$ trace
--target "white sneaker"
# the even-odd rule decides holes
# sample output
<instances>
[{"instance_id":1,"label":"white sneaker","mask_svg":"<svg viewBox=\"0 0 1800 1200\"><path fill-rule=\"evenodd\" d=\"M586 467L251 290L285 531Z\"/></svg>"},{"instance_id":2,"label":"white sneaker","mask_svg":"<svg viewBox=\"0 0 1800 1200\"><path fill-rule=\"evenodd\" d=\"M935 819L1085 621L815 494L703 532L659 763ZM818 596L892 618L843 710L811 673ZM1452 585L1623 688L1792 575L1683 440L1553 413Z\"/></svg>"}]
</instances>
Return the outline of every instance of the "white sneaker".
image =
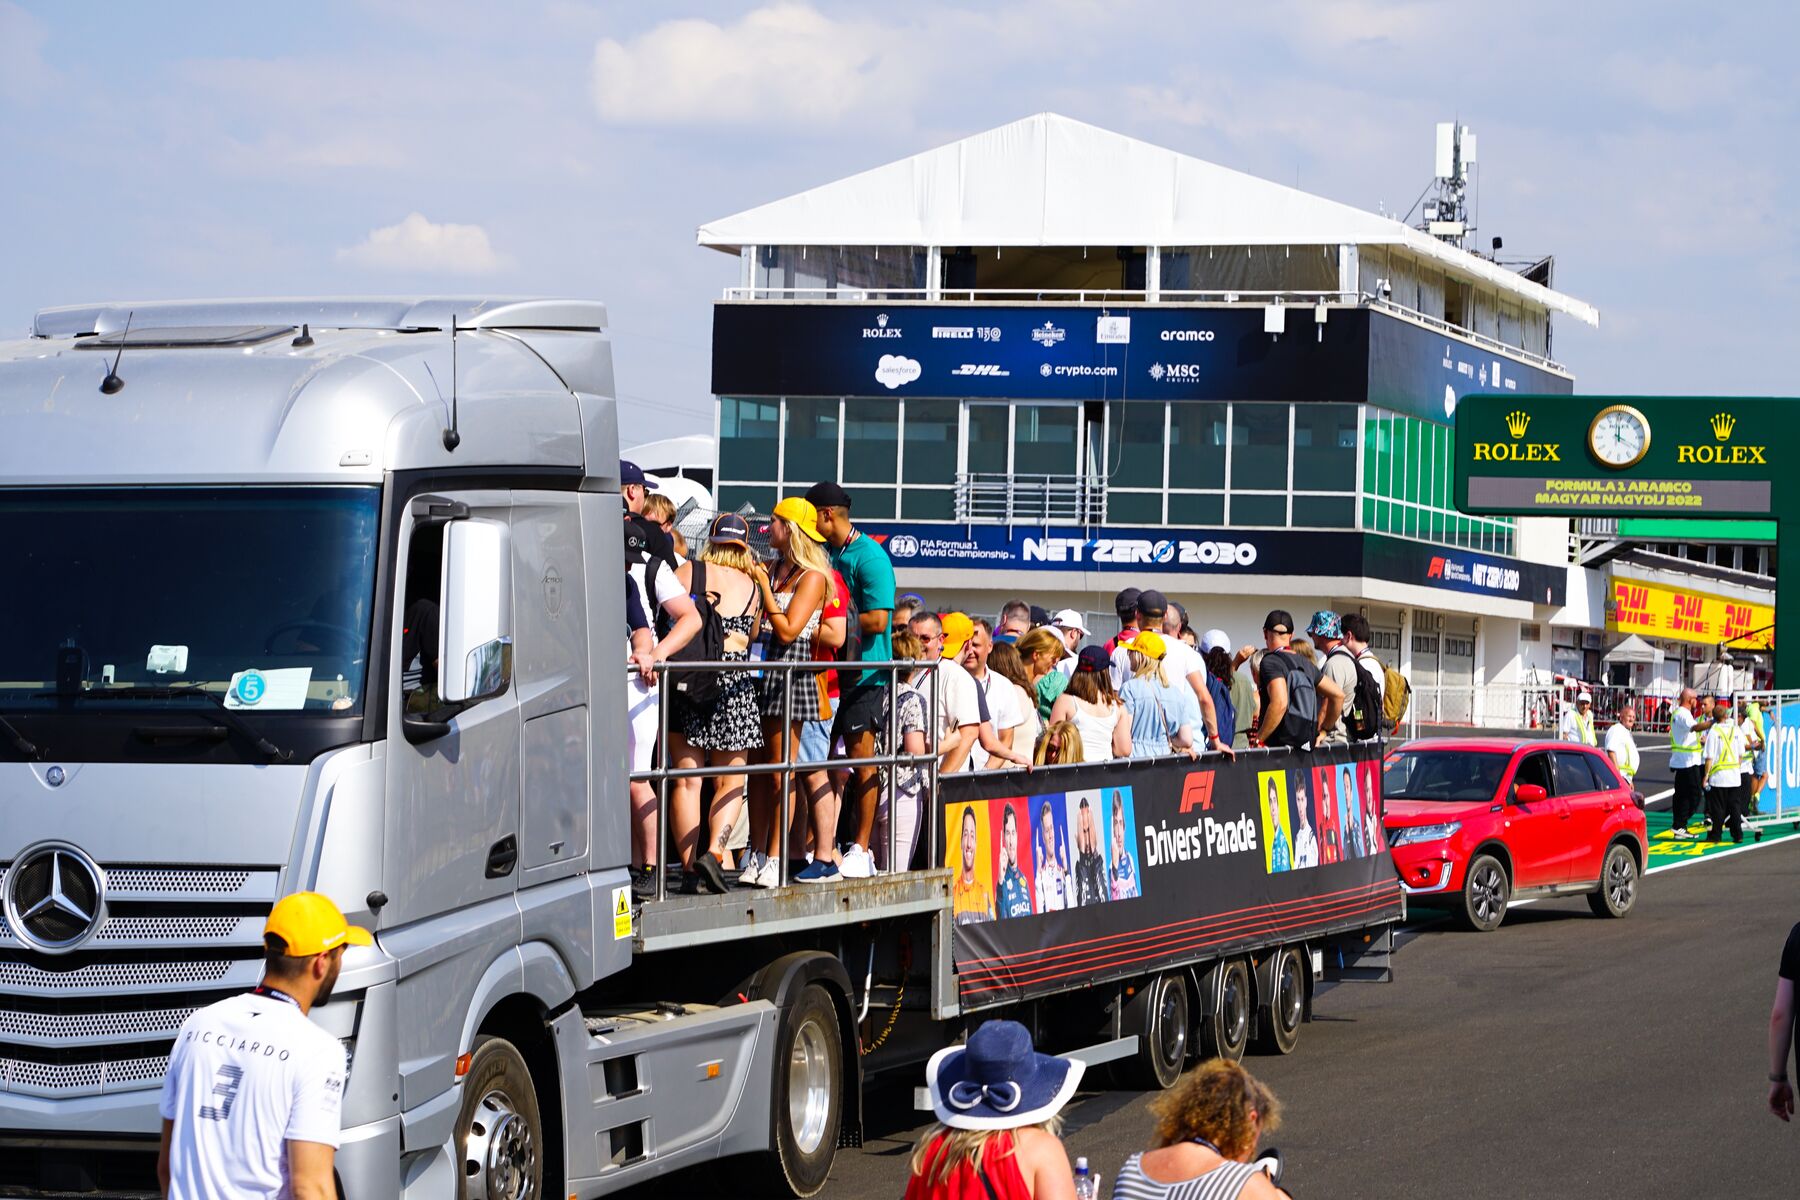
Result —
<instances>
[{"instance_id":1,"label":"white sneaker","mask_svg":"<svg viewBox=\"0 0 1800 1200\"><path fill-rule=\"evenodd\" d=\"M760 851L750 850L745 852L739 883L744 886L753 887L764 886L758 880L763 864L767 860Z\"/></svg>"},{"instance_id":2,"label":"white sneaker","mask_svg":"<svg viewBox=\"0 0 1800 1200\"><path fill-rule=\"evenodd\" d=\"M753 881L752 886L767 889L777 888L779 881L778 862L772 857L764 855L761 860L759 869Z\"/></svg>"},{"instance_id":3,"label":"white sneaker","mask_svg":"<svg viewBox=\"0 0 1800 1200\"><path fill-rule=\"evenodd\" d=\"M853 879L868 878L877 873L870 853L859 845L853 844L843 854L839 865L840 873L844 878Z\"/></svg>"}]
</instances>

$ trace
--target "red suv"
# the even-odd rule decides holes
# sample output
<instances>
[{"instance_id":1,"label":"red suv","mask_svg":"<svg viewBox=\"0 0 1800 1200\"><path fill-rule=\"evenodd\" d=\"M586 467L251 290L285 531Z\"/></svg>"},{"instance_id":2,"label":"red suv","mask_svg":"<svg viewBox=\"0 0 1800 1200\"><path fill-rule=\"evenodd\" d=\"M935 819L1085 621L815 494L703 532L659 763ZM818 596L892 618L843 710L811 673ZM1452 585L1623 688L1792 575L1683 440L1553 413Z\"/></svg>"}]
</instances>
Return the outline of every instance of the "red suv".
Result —
<instances>
[{"instance_id":1,"label":"red suv","mask_svg":"<svg viewBox=\"0 0 1800 1200\"><path fill-rule=\"evenodd\" d=\"M1386 756L1383 784L1384 826L1400 880L1411 898L1457 904L1470 927L1486 932L1499 926L1512 898L1586 894L1596 915L1622 918L1632 909L1647 853L1646 822L1641 799L1619 775L1607 755L1596 748L1564 742L1473 738L1412 741Z\"/></svg>"}]
</instances>

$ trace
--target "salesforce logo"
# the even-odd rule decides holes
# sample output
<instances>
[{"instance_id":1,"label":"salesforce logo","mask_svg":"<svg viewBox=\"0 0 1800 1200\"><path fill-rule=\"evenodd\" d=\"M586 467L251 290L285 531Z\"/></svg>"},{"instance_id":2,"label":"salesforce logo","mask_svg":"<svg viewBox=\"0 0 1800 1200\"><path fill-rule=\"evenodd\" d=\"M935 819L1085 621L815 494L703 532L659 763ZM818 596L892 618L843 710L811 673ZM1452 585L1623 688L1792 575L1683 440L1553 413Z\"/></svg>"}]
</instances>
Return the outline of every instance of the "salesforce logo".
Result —
<instances>
[{"instance_id":1,"label":"salesforce logo","mask_svg":"<svg viewBox=\"0 0 1800 1200\"><path fill-rule=\"evenodd\" d=\"M891 557L900 558L910 558L917 555L919 547L916 537L909 535L896 535L889 540L887 548Z\"/></svg>"},{"instance_id":2,"label":"salesforce logo","mask_svg":"<svg viewBox=\"0 0 1800 1200\"><path fill-rule=\"evenodd\" d=\"M882 355L874 373L875 379L890 390L896 389L919 378L923 370L918 361L902 355Z\"/></svg>"}]
</instances>

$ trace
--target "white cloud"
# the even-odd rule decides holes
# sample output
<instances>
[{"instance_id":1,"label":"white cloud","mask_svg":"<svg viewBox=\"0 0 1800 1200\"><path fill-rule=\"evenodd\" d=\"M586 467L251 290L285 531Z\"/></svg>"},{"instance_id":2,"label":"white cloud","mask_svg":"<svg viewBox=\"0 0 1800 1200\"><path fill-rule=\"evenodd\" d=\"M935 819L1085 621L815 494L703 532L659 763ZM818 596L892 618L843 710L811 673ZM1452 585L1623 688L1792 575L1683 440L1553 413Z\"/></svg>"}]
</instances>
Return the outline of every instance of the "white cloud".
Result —
<instances>
[{"instance_id":1,"label":"white cloud","mask_svg":"<svg viewBox=\"0 0 1800 1200\"><path fill-rule=\"evenodd\" d=\"M671 19L624 43L610 38L600 40L593 56L592 87L594 100L602 119L619 124L700 124L784 122L821 126L838 125L859 112L908 104L916 96L931 61L910 31L858 21L837 21L802 3L779 2L751 11L733 25L720 25L704 19Z\"/></svg>"},{"instance_id":2,"label":"white cloud","mask_svg":"<svg viewBox=\"0 0 1800 1200\"><path fill-rule=\"evenodd\" d=\"M433 222L415 211L399 223L375 229L358 245L338 250L338 261L373 269L475 275L496 273L513 265L511 258L496 252L482 226Z\"/></svg>"}]
</instances>

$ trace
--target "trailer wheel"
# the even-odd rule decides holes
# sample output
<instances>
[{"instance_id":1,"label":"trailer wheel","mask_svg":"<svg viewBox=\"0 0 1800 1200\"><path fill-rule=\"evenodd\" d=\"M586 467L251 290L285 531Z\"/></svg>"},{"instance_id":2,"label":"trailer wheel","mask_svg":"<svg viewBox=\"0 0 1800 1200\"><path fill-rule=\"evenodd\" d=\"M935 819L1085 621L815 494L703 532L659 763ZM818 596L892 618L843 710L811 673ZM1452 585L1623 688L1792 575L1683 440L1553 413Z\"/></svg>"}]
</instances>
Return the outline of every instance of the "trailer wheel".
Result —
<instances>
[{"instance_id":1,"label":"trailer wheel","mask_svg":"<svg viewBox=\"0 0 1800 1200\"><path fill-rule=\"evenodd\" d=\"M534 1086L524 1060L510 1041L485 1036L476 1038L469 1068L462 1081L463 1095L453 1143L458 1154L458 1196L463 1200L539 1200L543 1190L543 1130Z\"/></svg>"},{"instance_id":2,"label":"trailer wheel","mask_svg":"<svg viewBox=\"0 0 1800 1200\"><path fill-rule=\"evenodd\" d=\"M1134 1057L1119 1064L1119 1081L1129 1089L1146 1091L1171 1087L1180 1077L1189 1050L1190 998L1185 973L1173 971L1155 977L1139 990L1126 1007L1122 1026L1126 1033L1136 1032L1140 1046Z\"/></svg>"},{"instance_id":3,"label":"trailer wheel","mask_svg":"<svg viewBox=\"0 0 1800 1200\"><path fill-rule=\"evenodd\" d=\"M1213 987L1207 1016L1202 1025L1202 1042L1205 1055L1235 1061L1242 1058L1249 1039L1254 1002L1249 967L1244 958L1231 958L1217 965L1208 975Z\"/></svg>"},{"instance_id":4,"label":"trailer wheel","mask_svg":"<svg viewBox=\"0 0 1800 1200\"><path fill-rule=\"evenodd\" d=\"M1297 1043L1305 1014L1306 966L1297 946L1279 947L1269 965L1269 993L1260 1009L1257 1048L1264 1053L1285 1055L1292 1052Z\"/></svg>"},{"instance_id":5,"label":"trailer wheel","mask_svg":"<svg viewBox=\"0 0 1800 1200\"><path fill-rule=\"evenodd\" d=\"M798 1197L812 1197L823 1188L835 1157L843 1111L844 1072L842 1039L837 1009L829 993L818 984L807 984L781 1013L777 1035L772 1101L772 1145L767 1161L772 1184Z\"/></svg>"}]
</instances>

